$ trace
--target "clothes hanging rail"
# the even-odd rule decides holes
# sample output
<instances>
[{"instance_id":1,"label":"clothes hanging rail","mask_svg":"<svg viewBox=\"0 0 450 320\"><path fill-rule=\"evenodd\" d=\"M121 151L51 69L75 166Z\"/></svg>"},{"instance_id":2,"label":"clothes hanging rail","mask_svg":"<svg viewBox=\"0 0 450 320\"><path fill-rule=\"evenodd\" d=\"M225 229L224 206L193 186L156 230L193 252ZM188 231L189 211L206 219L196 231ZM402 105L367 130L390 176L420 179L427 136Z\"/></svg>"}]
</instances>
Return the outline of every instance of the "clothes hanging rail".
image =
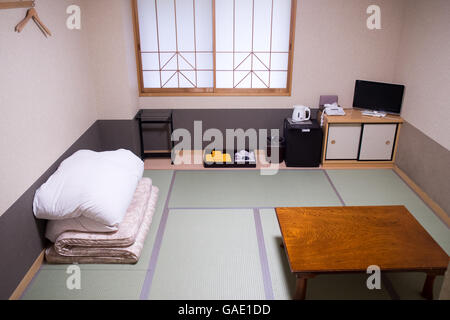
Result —
<instances>
[{"instance_id":1,"label":"clothes hanging rail","mask_svg":"<svg viewBox=\"0 0 450 320\"><path fill-rule=\"evenodd\" d=\"M4 2L0 1L0 10L2 9L6 9L25 8L31 8L35 6L35 1L14 1Z\"/></svg>"}]
</instances>

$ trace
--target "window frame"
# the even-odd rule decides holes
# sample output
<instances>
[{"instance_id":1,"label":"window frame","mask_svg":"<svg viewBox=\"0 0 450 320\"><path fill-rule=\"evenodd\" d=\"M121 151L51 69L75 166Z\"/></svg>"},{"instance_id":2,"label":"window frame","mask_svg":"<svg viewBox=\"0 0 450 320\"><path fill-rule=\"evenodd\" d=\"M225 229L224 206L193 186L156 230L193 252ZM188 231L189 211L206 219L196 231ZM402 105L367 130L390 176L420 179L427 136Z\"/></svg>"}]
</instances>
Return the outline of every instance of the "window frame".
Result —
<instances>
[{"instance_id":1,"label":"window frame","mask_svg":"<svg viewBox=\"0 0 450 320\"><path fill-rule=\"evenodd\" d=\"M161 96L291 96L292 88L293 59L294 55L294 46L296 22L297 0L291 0L291 19L290 24L289 47L287 78L287 83L286 88L216 88L216 30L215 7L215 0L212 0L212 24L213 28L212 32L213 36L213 88L144 88L143 73L139 25L138 4L138 0L129 0L132 1L135 48L137 73L137 77L140 97Z\"/></svg>"}]
</instances>

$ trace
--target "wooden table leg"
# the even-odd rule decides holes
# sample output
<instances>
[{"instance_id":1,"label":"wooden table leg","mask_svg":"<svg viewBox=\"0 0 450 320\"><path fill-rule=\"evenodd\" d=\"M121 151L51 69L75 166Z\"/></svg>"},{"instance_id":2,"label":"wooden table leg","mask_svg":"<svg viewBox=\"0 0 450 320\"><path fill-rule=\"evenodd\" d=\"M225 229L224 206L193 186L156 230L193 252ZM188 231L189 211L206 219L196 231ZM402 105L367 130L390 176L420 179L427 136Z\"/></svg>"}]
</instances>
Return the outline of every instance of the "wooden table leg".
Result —
<instances>
[{"instance_id":1,"label":"wooden table leg","mask_svg":"<svg viewBox=\"0 0 450 320\"><path fill-rule=\"evenodd\" d=\"M307 281L307 277L297 276L296 285L296 290L294 300L305 300L306 296Z\"/></svg>"},{"instance_id":2,"label":"wooden table leg","mask_svg":"<svg viewBox=\"0 0 450 320\"><path fill-rule=\"evenodd\" d=\"M423 297L429 300L433 300L433 286L436 275L432 274L427 274L427 276L423 287L422 294Z\"/></svg>"}]
</instances>

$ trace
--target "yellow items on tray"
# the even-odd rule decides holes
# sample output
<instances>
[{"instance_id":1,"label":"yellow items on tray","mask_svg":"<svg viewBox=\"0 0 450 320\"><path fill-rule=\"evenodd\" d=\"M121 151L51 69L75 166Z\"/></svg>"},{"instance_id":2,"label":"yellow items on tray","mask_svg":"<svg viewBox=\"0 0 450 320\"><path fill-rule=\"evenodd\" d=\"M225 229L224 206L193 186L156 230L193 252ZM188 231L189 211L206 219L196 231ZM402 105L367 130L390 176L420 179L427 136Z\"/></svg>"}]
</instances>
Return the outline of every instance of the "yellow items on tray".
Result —
<instances>
[{"instance_id":1,"label":"yellow items on tray","mask_svg":"<svg viewBox=\"0 0 450 320\"><path fill-rule=\"evenodd\" d=\"M209 163L231 163L232 161L230 154L226 153L224 154L220 151L212 151L211 154L207 154L205 160Z\"/></svg>"}]
</instances>

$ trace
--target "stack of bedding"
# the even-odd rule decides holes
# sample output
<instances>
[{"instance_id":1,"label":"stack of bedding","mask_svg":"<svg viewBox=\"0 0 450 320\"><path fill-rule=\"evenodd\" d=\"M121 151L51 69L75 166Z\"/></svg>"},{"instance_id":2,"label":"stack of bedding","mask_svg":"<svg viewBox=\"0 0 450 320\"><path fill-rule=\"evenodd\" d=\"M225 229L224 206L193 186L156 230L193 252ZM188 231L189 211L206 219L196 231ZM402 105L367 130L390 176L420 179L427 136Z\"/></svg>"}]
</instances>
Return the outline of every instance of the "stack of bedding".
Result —
<instances>
[{"instance_id":1,"label":"stack of bedding","mask_svg":"<svg viewBox=\"0 0 450 320\"><path fill-rule=\"evenodd\" d=\"M142 178L144 168L143 162L130 151L120 150L100 153L86 150L81 150L65 160L47 182L38 189L34 198L33 209L37 218L49 220L46 231L46 237L53 243L46 251L46 258L49 263L136 263L139 259L152 219L159 191L149 178Z\"/></svg>"}]
</instances>

